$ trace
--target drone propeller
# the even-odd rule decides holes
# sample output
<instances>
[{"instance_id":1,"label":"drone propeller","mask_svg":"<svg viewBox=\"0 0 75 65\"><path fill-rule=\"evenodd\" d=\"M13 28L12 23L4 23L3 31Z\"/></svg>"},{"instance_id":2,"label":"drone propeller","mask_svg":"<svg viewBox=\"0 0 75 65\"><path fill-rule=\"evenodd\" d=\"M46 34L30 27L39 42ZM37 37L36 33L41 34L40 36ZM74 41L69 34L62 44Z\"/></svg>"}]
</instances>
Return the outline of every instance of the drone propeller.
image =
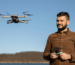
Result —
<instances>
[{"instance_id":1,"label":"drone propeller","mask_svg":"<svg viewBox=\"0 0 75 65\"><path fill-rule=\"evenodd\" d=\"M22 13L24 14L29 11L25 11L25 12Z\"/></svg>"},{"instance_id":2,"label":"drone propeller","mask_svg":"<svg viewBox=\"0 0 75 65\"><path fill-rule=\"evenodd\" d=\"M4 15L2 14L0 14L0 15Z\"/></svg>"},{"instance_id":3,"label":"drone propeller","mask_svg":"<svg viewBox=\"0 0 75 65\"><path fill-rule=\"evenodd\" d=\"M25 15L29 16L33 16L34 15L28 14Z\"/></svg>"},{"instance_id":4,"label":"drone propeller","mask_svg":"<svg viewBox=\"0 0 75 65\"><path fill-rule=\"evenodd\" d=\"M3 21L2 18L3 14L0 14L1 16L1 21Z\"/></svg>"},{"instance_id":5,"label":"drone propeller","mask_svg":"<svg viewBox=\"0 0 75 65\"><path fill-rule=\"evenodd\" d=\"M31 19L29 20L21 20L24 21L28 21L33 20Z\"/></svg>"},{"instance_id":6,"label":"drone propeller","mask_svg":"<svg viewBox=\"0 0 75 65\"><path fill-rule=\"evenodd\" d=\"M5 12L6 13L9 15L11 15L9 13Z\"/></svg>"},{"instance_id":7,"label":"drone propeller","mask_svg":"<svg viewBox=\"0 0 75 65\"><path fill-rule=\"evenodd\" d=\"M7 16L4 14L0 14L2 17L2 15L5 16L3 15Z\"/></svg>"},{"instance_id":8,"label":"drone propeller","mask_svg":"<svg viewBox=\"0 0 75 65\"><path fill-rule=\"evenodd\" d=\"M28 25L28 21L33 20L31 19L29 20L22 20L22 23L27 23Z\"/></svg>"},{"instance_id":9,"label":"drone propeller","mask_svg":"<svg viewBox=\"0 0 75 65\"><path fill-rule=\"evenodd\" d=\"M23 14L29 16L34 16L30 14L24 14L29 11L25 11L24 13L23 11Z\"/></svg>"}]
</instances>

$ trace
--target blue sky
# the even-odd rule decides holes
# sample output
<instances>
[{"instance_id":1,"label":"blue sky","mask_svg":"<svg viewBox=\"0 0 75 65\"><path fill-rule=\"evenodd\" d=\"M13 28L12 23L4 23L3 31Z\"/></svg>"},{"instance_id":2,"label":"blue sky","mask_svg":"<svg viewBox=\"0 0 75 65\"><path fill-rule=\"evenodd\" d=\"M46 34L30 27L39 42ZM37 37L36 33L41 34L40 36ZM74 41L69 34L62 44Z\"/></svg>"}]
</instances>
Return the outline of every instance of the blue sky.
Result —
<instances>
[{"instance_id":1,"label":"blue sky","mask_svg":"<svg viewBox=\"0 0 75 65\"><path fill-rule=\"evenodd\" d=\"M57 31L58 30L56 24L56 20L57 16L56 16L59 12L64 11L69 13L70 17L70 21L71 21L69 25L68 24L68 28L72 31L75 32L75 28L74 30L75 26L75 0L0 0L0 14L3 14L8 15L4 12L7 12L12 15L15 15L16 14L20 16L22 15L23 17L23 12L26 11L30 11L26 13L28 14L32 14L34 16L29 16L28 15L27 20L32 19L32 20L27 23L29 24L22 23L14 24L16 23L7 24L7 20L9 20L12 18L3 18L3 23L0 19L0 54L5 53L16 53L30 51L36 51L43 52L45 48L46 42L49 35ZM25 18L20 18L20 20L22 20Z\"/></svg>"}]
</instances>

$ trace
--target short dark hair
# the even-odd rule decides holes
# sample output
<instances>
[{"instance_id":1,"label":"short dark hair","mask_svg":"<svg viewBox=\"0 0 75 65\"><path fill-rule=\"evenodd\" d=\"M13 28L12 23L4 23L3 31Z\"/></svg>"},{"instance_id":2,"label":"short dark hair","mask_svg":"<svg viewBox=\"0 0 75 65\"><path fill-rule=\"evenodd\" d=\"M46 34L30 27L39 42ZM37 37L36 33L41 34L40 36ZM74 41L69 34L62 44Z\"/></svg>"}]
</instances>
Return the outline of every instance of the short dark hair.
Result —
<instances>
[{"instance_id":1,"label":"short dark hair","mask_svg":"<svg viewBox=\"0 0 75 65\"><path fill-rule=\"evenodd\" d=\"M57 14L57 17L64 16L66 16L67 20L71 19L70 18L68 13L66 12L61 12Z\"/></svg>"}]
</instances>

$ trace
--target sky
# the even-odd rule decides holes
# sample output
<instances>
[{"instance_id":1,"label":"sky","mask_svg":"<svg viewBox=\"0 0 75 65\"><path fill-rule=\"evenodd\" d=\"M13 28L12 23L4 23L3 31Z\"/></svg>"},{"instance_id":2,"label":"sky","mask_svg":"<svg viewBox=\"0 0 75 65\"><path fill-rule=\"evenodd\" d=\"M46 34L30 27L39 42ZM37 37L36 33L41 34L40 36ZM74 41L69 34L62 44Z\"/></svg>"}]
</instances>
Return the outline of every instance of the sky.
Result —
<instances>
[{"instance_id":1,"label":"sky","mask_svg":"<svg viewBox=\"0 0 75 65\"><path fill-rule=\"evenodd\" d=\"M27 52L27 51L38 51L38 52L44 52L45 46L46 46L47 39L50 34L55 33L58 30L56 25L56 19L57 19L57 16L56 16L60 12L64 11L64 12L68 12L70 16L70 24L68 25L68 28L70 29L70 31L72 31L75 32L75 0L0 0L0 14L4 14L6 17L8 14L6 12L8 12L9 14L11 14L9 15L10 16L10 15L16 15L17 14L18 16L24 16L23 12L28 11L27 14L32 14L33 16L27 16L27 20L30 20L28 23L28 24L25 23L17 23L17 24L16 23L10 23L10 24L7 24L7 21L12 19L11 18L3 18L3 21L0 20L0 54L7 53L7 54L14 54L14 53L19 53L19 52ZM24 20L25 18L19 18L19 20ZM31 18L32 20L30 20ZM0 16L1 17L1 16ZM1 19L1 18L0 18Z\"/></svg>"}]
</instances>

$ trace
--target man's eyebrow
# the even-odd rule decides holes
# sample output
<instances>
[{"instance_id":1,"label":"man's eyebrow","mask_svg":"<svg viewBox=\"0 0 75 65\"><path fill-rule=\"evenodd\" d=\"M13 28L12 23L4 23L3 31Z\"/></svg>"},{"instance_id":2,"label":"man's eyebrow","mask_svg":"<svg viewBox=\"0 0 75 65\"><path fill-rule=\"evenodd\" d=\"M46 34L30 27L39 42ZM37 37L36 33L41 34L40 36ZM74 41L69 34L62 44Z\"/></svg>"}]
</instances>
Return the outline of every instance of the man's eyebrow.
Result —
<instances>
[{"instance_id":1,"label":"man's eyebrow","mask_svg":"<svg viewBox=\"0 0 75 65\"><path fill-rule=\"evenodd\" d=\"M63 21L65 20L61 20L59 21Z\"/></svg>"},{"instance_id":2,"label":"man's eyebrow","mask_svg":"<svg viewBox=\"0 0 75 65\"><path fill-rule=\"evenodd\" d=\"M63 20L55 20L58 21L65 21Z\"/></svg>"}]
</instances>

